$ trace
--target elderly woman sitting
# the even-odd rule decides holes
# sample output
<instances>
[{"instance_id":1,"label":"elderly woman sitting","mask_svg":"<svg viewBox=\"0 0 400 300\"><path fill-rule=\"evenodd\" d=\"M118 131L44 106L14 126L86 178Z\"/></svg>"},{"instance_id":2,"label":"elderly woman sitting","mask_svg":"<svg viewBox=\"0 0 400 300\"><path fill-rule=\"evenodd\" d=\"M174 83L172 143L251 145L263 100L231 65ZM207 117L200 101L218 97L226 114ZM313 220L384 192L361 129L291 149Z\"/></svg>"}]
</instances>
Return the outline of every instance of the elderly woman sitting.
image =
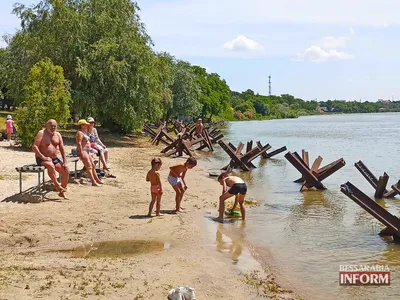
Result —
<instances>
[{"instance_id":1,"label":"elderly woman sitting","mask_svg":"<svg viewBox=\"0 0 400 300\"><path fill-rule=\"evenodd\" d=\"M90 140L91 148L98 151L99 156L101 161L103 165L103 170L108 171L109 171L108 162L108 150L104 144L103 144L98 135L97 130L94 126L95 124L95 120L91 117L90 117L86 120L89 124L88 131L88 135Z\"/></svg>"},{"instance_id":2,"label":"elderly woman sitting","mask_svg":"<svg viewBox=\"0 0 400 300\"><path fill-rule=\"evenodd\" d=\"M86 134L88 130L88 123L83 119L78 121L79 130L76 134L77 154L81 159L91 180L93 186L97 186L103 184L97 175L97 174L94 162L90 155L91 149L90 145L89 136Z\"/></svg>"}]
</instances>

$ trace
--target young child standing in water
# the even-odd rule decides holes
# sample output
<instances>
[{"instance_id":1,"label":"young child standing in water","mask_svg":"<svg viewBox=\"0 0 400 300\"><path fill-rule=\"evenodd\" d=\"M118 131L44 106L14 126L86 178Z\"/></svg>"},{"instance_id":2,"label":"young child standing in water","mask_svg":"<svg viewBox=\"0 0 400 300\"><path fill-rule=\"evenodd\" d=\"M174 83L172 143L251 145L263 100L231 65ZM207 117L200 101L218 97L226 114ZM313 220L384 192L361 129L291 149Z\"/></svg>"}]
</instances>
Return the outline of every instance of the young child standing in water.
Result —
<instances>
[{"instance_id":1,"label":"young child standing in water","mask_svg":"<svg viewBox=\"0 0 400 300\"><path fill-rule=\"evenodd\" d=\"M162 186L160 178L160 174L158 171L160 170L162 163L161 159L158 157L156 157L151 160L152 169L148 171L146 178L146 181L150 181L151 185L151 202L149 206L148 216L151 217L151 215L155 202L156 204L156 216L160 216L160 208L162 193Z\"/></svg>"},{"instance_id":2,"label":"young child standing in water","mask_svg":"<svg viewBox=\"0 0 400 300\"><path fill-rule=\"evenodd\" d=\"M183 208L180 206L182 199L187 187L185 180L185 176L188 169L191 169L197 165L196 159L190 156L185 163L181 163L174 166L170 167L170 172L168 177L168 181L176 192L176 198L175 196L176 206L176 212L183 212Z\"/></svg>"}]
</instances>

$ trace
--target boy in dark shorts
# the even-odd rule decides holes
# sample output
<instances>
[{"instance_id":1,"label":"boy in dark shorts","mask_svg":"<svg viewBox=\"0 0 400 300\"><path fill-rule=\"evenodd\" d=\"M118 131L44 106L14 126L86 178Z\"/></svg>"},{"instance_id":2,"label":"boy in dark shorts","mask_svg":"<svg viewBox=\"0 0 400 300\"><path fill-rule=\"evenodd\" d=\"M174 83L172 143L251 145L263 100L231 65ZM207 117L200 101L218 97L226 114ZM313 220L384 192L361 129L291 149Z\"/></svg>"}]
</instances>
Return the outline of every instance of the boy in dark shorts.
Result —
<instances>
[{"instance_id":1,"label":"boy in dark shorts","mask_svg":"<svg viewBox=\"0 0 400 300\"><path fill-rule=\"evenodd\" d=\"M245 220L245 214L244 199L247 192L247 187L243 180L236 176L229 176L228 173L224 172L218 178L219 183L223 186L222 194L219 198L219 215L216 221L222 222L225 209L225 200L229 199L230 197L235 196L235 202L232 208L233 212L239 202L242 218L242 220Z\"/></svg>"}]
</instances>

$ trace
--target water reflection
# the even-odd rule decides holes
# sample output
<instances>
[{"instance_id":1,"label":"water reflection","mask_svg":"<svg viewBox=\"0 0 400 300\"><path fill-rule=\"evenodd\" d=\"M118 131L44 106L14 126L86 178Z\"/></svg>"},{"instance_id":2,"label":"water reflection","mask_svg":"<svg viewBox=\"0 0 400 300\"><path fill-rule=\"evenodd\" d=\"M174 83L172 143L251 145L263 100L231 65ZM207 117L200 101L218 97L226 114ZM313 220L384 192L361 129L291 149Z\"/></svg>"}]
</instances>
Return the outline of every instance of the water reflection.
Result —
<instances>
[{"instance_id":1,"label":"water reflection","mask_svg":"<svg viewBox=\"0 0 400 300\"><path fill-rule=\"evenodd\" d=\"M345 207L342 202L338 201L336 195L337 193L330 191L326 191L310 190L298 194L295 198L299 200L300 204L294 205L291 210L291 213L289 217L290 221L294 223L293 225L297 227L297 223L310 218L322 219L326 220L328 218L331 220L335 220L336 223L341 222L345 213Z\"/></svg>"},{"instance_id":2,"label":"water reflection","mask_svg":"<svg viewBox=\"0 0 400 300\"><path fill-rule=\"evenodd\" d=\"M216 247L219 252L230 253L233 264L237 264L239 262L239 258L242 254L244 247L245 234L244 233L245 225L245 221L240 221L242 222L237 222L233 225L239 224L239 226L232 226L227 230L223 224L219 224L216 233L216 240L217 244ZM225 231L229 231L230 239L225 233L229 234Z\"/></svg>"},{"instance_id":3,"label":"water reflection","mask_svg":"<svg viewBox=\"0 0 400 300\"><path fill-rule=\"evenodd\" d=\"M400 266L400 245L392 242L390 237L388 237L386 241L387 241L387 246L381 257L380 256L377 260L371 261L371 264L388 265L389 267L396 267L397 271ZM396 270L393 268L392 271Z\"/></svg>"}]
</instances>

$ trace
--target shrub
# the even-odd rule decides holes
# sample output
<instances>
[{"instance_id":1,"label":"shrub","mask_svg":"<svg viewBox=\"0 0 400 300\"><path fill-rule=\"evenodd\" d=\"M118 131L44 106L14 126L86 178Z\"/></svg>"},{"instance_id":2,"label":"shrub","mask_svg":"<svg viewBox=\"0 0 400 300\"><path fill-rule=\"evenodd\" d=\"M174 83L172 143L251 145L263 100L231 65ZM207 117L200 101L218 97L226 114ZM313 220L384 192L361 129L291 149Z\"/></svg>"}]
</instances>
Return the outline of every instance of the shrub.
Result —
<instances>
[{"instance_id":1,"label":"shrub","mask_svg":"<svg viewBox=\"0 0 400 300\"><path fill-rule=\"evenodd\" d=\"M39 130L41 130L45 124L49 119L55 119L60 127L64 126L70 116L69 105L71 98L69 90L69 82L64 79L62 67L56 66L47 58L32 66L24 87L24 95L23 101L16 112L16 122L18 126L18 134L21 139L22 145L28 147L32 146L34 138Z\"/></svg>"},{"instance_id":2,"label":"shrub","mask_svg":"<svg viewBox=\"0 0 400 300\"><path fill-rule=\"evenodd\" d=\"M245 120L246 118L242 112L240 111L236 111L234 114L235 119L240 120Z\"/></svg>"},{"instance_id":3,"label":"shrub","mask_svg":"<svg viewBox=\"0 0 400 300\"><path fill-rule=\"evenodd\" d=\"M254 111L250 110L244 112L244 116L248 119L252 120L255 119L255 115Z\"/></svg>"}]
</instances>

